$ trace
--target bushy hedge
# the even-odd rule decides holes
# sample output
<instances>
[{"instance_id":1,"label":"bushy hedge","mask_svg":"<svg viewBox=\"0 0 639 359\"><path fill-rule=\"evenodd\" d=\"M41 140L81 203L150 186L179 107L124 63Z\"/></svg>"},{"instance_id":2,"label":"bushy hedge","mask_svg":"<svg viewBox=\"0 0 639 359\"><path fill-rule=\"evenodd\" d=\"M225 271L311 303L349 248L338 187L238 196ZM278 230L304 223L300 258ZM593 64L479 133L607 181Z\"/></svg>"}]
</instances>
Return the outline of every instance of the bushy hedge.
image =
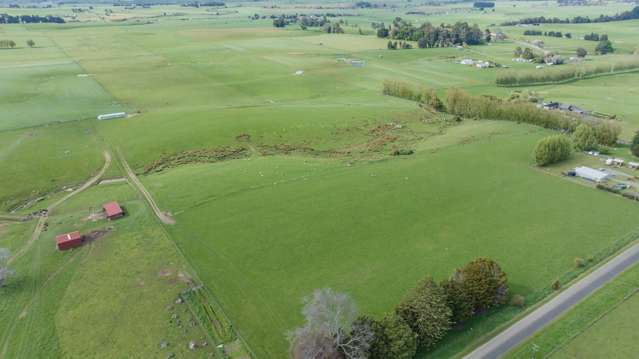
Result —
<instances>
[{"instance_id":1,"label":"bushy hedge","mask_svg":"<svg viewBox=\"0 0 639 359\"><path fill-rule=\"evenodd\" d=\"M592 64L556 67L532 70L513 70L515 69L500 71L497 75L496 84L502 86L514 86L555 83L581 79L605 73L611 73L639 69L639 57L635 56L629 56L613 61L600 62Z\"/></svg>"},{"instance_id":2,"label":"bushy hedge","mask_svg":"<svg viewBox=\"0 0 639 359\"><path fill-rule=\"evenodd\" d=\"M527 123L547 128L567 131L572 133L580 121L575 117L567 115L558 111L549 111L538 108L533 104L519 101L511 102L488 96L476 96L459 89L450 89L447 95L447 111L453 114L465 117L512 121Z\"/></svg>"},{"instance_id":3,"label":"bushy hedge","mask_svg":"<svg viewBox=\"0 0 639 359\"><path fill-rule=\"evenodd\" d=\"M572 142L566 135L551 135L540 140L537 144L534 150L534 155L535 163L539 166L544 166L562 161L568 158L572 150Z\"/></svg>"},{"instance_id":4,"label":"bushy hedge","mask_svg":"<svg viewBox=\"0 0 639 359\"><path fill-rule=\"evenodd\" d=\"M420 86L413 86L405 82L392 80L385 80L383 86L383 94L385 95L397 97L422 103L427 105L439 111L443 109L443 103L438 97L434 89Z\"/></svg>"}]
</instances>

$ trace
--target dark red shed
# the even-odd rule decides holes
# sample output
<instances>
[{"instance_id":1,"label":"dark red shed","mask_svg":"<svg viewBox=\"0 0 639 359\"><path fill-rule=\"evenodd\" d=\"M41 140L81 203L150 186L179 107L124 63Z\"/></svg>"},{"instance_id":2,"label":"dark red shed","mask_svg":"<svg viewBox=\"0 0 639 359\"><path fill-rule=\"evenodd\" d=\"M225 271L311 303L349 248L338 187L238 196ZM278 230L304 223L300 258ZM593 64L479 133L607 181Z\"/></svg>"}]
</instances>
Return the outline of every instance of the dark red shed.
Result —
<instances>
[{"instance_id":1,"label":"dark red shed","mask_svg":"<svg viewBox=\"0 0 639 359\"><path fill-rule=\"evenodd\" d=\"M79 231L75 231L69 233L56 236L56 242L58 250L65 250L77 247L82 244L82 236Z\"/></svg>"},{"instance_id":2,"label":"dark red shed","mask_svg":"<svg viewBox=\"0 0 639 359\"><path fill-rule=\"evenodd\" d=\"M117 202L113 201L114 202L110 202L103 205L103 208L106 214L106 217L110 220L116 219L121 217L125 214L124 213L122 209Z\"/></svg>"}]
</instances>

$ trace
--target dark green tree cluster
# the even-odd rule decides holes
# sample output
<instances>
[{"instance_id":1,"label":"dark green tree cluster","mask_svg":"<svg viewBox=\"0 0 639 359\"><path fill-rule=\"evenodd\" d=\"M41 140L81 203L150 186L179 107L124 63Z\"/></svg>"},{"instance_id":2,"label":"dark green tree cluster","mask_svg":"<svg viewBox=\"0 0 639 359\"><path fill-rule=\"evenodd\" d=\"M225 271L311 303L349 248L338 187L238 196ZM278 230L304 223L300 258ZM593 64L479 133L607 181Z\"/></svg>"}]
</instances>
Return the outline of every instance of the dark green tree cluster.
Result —
<instances>
[{"instance_id":1,"label":"dark green tree cluster","mask_svg":"<svg viewBox=\"0 0 639 359\"><path fill-rule=\"evenodd\" d=\"M456 271L451 278L440 285L430 278L425 279L406 295L393 311L379 320L363 315L353 322L352 328L369 328L373 334L364 357L372 359L380 359L399 358L410 359L414 357L418 349L425 350L433 349L450 331L454 323L460 323L474 316L507 303L509 292L507 278L497 263L488 258L478 258Z\"/></svg>"},{"instance_id":2,"label":"dark green tree cluster","mask_svg":"<svg viewBox=\"0 0 639 359\"><path fill-rule=\"evenodd\" d=\"M466 22L458 22L454 24L443 24L435 26L427 22L418 27L403 19L398 17L393 22L389 28L381 27L377 27L377 36L383 38L389 38L394 40L413 41L417 41L420 48L447 47L464 44L475 45L482 44L490 40L490 33L487 29L485 33L476 24L471 26Z\"/></svg>"},{"instance_id":3,"label":"dark green tree cluster","mask_svg":"<svg viewBox=\"0 0 639 359\"><path fill-rule=\"evenodd\" d=\"M594 51L598 54L603 55L614 52L614 49L610 40L601 40L597 45Z\"/></svg>"},{"instance_id":4,"label":"dark green tree cluster","mask_svg":"<svg viewBox=\"0 0 639 359\"><path fill-rule=\"evenodd\" d=\"M480 9L493 8L495 7L495 3L494 2L486 1L477 1L473 3L473 7L476 8Z\"/></svg>"},{"instance_id":5,"label":"dark green tree cluster","mask_svg":"<svg viewBox=\"0 0 639 359\"><path fill-rule=\"evenodd\" d=\"M8 49L12 49L16 47L16 45L15 41L11 40L0 40L0 48Z\"/></svg>"},{"instance_id":6,"label":"dark green tree cluster","mask_svg":"<svg viewBox=\"0 0 639 359\"><path fill-rule=\"evenodd\" d=\"M587 16L578 16L571 18L562 19L557 17L547 18L543 16L539 17L531 17L513 21L509 21L502 23L502 26L511 26L523 24L536 24L551 23L555 24L582 23L599 23L615 21L621 21L639 19L639 6L635 6L632 10L612 15L601 15L595 18L591 18Z\"/></svg>"},{"instance_id":7,"label":"dark green tree cluster","mask_svg":"<svg viewBox=\"0 0 639 359\"><path fill-rule=\"evenodd\" d=\"M485 312L490 309L498 307L507 303L509 292L507 277L498 264L491 259L482 257L474 260L463 267L456 270L449 280L441 283L445 291L449 306L452 310L452 318L455 323L463 323L474 316Z\"/></svg>"},{"instance_id":8,"label":"dark green tree cluster","mask_svg":"<svg viewBox=\"0 0 639 359\"><path fill-rule=\"evenodd\" d=\"M387 48L390 50L405 49L412 49L412 45L409 43L405 41L395 41L389 40L387 44Z\"/></svg>"},{"instance_id":9,"label":"dark green tree cluster","mask_svg":"<svg viewBox=\"0 0 639 359\"><path fill-rule=\"evenodd\" d=\"M541 139L536 145L533 153L535 162L539 166L544 166L560 162L567 159L572 151L572 143L569 137L562 135L552 135Z\"/></svg>"},{"instance_id":10,"label":"dark green tree cluster","mask_svg":"<svg viewBox=\"0 0 639 359\"><path fill-rule=\"evenodd\" d=\"M584 40L591 41L595 41L608 40L608 35L606 34L598 35L600 34L596 33L592 32L592 33L584 35Z\"/></svg>"},{"instance_id":11,"label":"dark green tree cluster","mask_svg":"<svg viewBox=\"0 0 639 359\"><path fill-rule=\"evenodd\" d=\"M0 14L0 24L8 24L31 23L65 23L65 21L62 17L50 15L43 16L37 15L18 15L14 16L7 14Z\"/></svg>"}]
</instances>

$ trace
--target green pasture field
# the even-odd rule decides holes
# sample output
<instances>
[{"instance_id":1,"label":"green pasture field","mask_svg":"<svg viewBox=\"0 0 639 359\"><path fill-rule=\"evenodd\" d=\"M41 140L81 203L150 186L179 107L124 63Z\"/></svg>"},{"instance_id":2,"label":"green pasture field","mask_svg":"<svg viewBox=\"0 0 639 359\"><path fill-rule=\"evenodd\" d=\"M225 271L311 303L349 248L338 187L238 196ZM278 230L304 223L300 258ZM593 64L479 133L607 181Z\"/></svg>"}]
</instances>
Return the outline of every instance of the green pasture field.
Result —
<instances>
[{"instance_id":1,"label":"green pasture field","mask_svg":"<svg viewBox=\"0 0 639 359\"><path fill-rule=\"evenodd\" d=\"M626 271L622 275L588 298L551 325L530 339L507 356L510 358L524 358L539 357L562 358L600 358L604 357L625 358L633 358L637 350L637 341L636 328L639 310L639 298L636 294L639 284L639 268L635 267Z\"/></svg>"},{"instance_id":2,"label":"green pasture field","mask_svg":"<svg viewBox=\"0 0 639 359\"><path fill-rule=\"evenodd\" d=\"M499 261L509 275L513 293L530 296L548 286L556 276L571 269L574 257L595 253L636 227L633 219L626 216L637 204L547 175L531 166L529 149L545 131L517 124L488 124L490 131L476 130L470 133L484 133L475 137L459 136L457 144L423 150L408 158L386 161L358 162L352 167L340 162L291 157L254 158L220 164L188 166L147 177L145 181L158 198L161 207L172 209L178 223L171 231L178 244L205 282L217 296L258 355L264 357L281 357L286 351L285 332L300 323L300 298L317 287L332 287L354 296L362 312L378 316L390 310L419 279L431 275L438 280L444 279L457 267L477 256L489 256ZM487 328L480 325L476 330L463 332L440 347L433 357L448 357L483 334ZM458 135L455 127L449 136ZM179 187L181 196L174 193Z\"/></svg>"},{"instance_id":3,"label":"green pasture field","mask_svg":"<svg viewBox=\"0 0 639 359\"><path fill-rule=\"evenodd\" d=\"M493 256L508 272L513 292L536 300L558 276L572 269L574 257L597 253L635 228L633 202L566 181L533 166L530 151L538 139L552 132L525 125L466 119L457 125L408 101L381 95L382 83L390 78L433 88L441 95L454 86L476 93L507 97L513 89L495 87L496 69L479 69L458 64L462 58L489 60L521 69L534 69L535 65L511 62L514 47L521 46L523 28L491 25L527 16L597 16L631 9L631 4L563 8L549 2L498 2L495 12L471 10L472 3L432 6L412 5L395 9L316 9L311 1L267 9L267 3L233 4L226 9L211 10L167 5L134 10L102 4L72 19L71 5L49 9L4 9L0 12L56 14L75 21L66 24L0 25L0 39L15 39L18 48L0 51L0 213L47 193L50 197L22 211L36 210L60 197L62 188L79 185L102 167L102 150L120 150L162 207L176 218L176 226L161 228L132 189L123 184L94 187L53 212L48 229L13 266L17 274L0 293L10 300L0 300L0 357L159 357L175 351L177 357L199 356L185 347L199 329L176 328L167 309L187 284L175 280L179 270L201 279L259 358L280 358L286 354L286 332L300 324L301 299L315 288L329 286L353 296L362 312L380 317L425 275L440 280L474 257ZM386 40L358 34L358 27L371 34L370 21L390 23L395 16L436 23L473 19L483 27L505 31L511 39L485 46L387 51ZM530 87L548 99L570 102L588 109L617 114L627 139L638 127L636 74L623 74L559 85ZM87 230L108 225L82 219L108 199L119 199L131 215L113 224L115 230L102 239L72 252L57 253L53 246L54 234L74 229ZM348 12L345 35L300 30L297 25L275 30L270 19L251 21L248 16L301 12ZM448 338L428 357L445 358L458 354L519 311L508 308L480 318ZM247 158L210 164L190 164L143 176L144 168L164 156L191 150L212 150L246 147ZM608 33L620 53L628 54L639 44L632 21L602 24L543 26L549 30ZM16 252L28 244L35 222L0 224L0 246ZM548 48L568 57L581 45L592 53L594 42L545 38ZM131 113L128 119L96 121L96 114L122 110ZM389 157L394 149L415 149L413 156ZM106 177L122 176L114 163ZM431 15L403 15L416 8ZM365 60L365 67L351 66L350 60ZM158 348L163 339L173 344L166 350ZM26 47L27 39L36 40L36 48Z\"/></svg>"},{"instance_id":4,"label":"green pasture field","mask_svg":"<svg viewBox=\"0 0 639 359\"><path fill-rule=\"evenodd\" d=\"M0 351L2 357L23 358L48 357L162 357L172 352L179 357L198 357L186 347L190 340L201 341L204 335L199 326L191 326L185 308L173 304L179 292L187 286L180 274L187 278L191 275L189 268L163 230L158 226L143 202L127 184L94 187L58 208L48 219L48 230L27 248L34 222L0 225L0 247L6 247L17 253L20 247L29 249L10 266L17 272L6 287L0 288ZM108 227L114 228L107 235L74 250L60 252L55 249L54 235L80 229L83 233ZM126 210L127 217L113 222L102 220L95 222L86 218L108 200L118 200ZM171 317L175 312L185 324L181 329ZM160 349L160 343L165 339L169 344L168 349Z\"/></svg>"}]
</instances>

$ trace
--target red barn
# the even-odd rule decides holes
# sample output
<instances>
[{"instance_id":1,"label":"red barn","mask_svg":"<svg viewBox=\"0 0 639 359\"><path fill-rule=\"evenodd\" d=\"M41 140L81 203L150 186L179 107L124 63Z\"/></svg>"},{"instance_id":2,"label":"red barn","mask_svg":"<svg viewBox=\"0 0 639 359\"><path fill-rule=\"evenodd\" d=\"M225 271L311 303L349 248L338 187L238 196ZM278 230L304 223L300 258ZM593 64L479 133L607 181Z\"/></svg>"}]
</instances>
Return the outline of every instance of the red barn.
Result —
<instances>
[{"instance_id":1,"label":"red barn","mask_svg":"<svg viewBox=\"0 0 639 359\"><path fill-rule=\"evenodd\" d=\"M58 250L65 250L77 247L82 244L82 236L78 230L73 232L56 236L56 241Z\"/></svg>"},{"instance_id":2,"label":"red barn","mask_svg":"<svg viewBox=\"0 0 639 359\"><path fill-rule=\"evenodd\" d=\"M113 201L114 202L110 202L103 205L103 208L106 214L106 217L110 220L116 219L121 217L125 214L124 213L122 209L117 202Z\"/></svg>"}]
</instances>

